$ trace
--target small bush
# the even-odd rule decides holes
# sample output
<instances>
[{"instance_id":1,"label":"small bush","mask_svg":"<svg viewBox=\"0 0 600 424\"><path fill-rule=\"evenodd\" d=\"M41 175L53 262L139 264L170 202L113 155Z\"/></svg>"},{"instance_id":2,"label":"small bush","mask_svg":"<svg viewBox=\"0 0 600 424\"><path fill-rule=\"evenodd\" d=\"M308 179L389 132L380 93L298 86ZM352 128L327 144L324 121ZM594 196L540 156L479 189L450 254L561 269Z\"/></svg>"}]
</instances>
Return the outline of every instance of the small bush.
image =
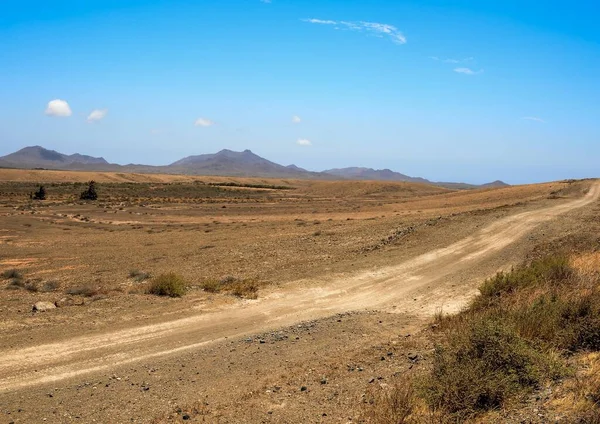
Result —
<instances>
[{"instance_id":1,"label":"small bush","mask_svg":"<svg viewBox=\"0 0 600 424\"><path fill-rule=\"evenodd\" d=\"M147 293L160 296L179 297L183 296L187 291L185 279L175 273L161 274L152 281L148 288Z\"/></svg>"},{"instance_id":2,"label":"small bush","mask_svg":"<svg viewBox=\"0 0 600 424\"><path fill-rule=\"evenodd\" d=\"M66 293L70 295L79 295L85 297L91 297L95 296L99 294L99 290L95 287L91 285L84 285L82 286L78 286L67 289Z\"/></svg>"},{"instance_id":3,"label":"small bush","mask_svg":"<svg viewBox=\"0 0 600 424\"><path fill-rule=\"evenodd\" d=\"M129 273L129 277L133 279L137 282L142 282L150 278L151 277L150 273L140 271L136 269L137 270L131 270Z\"/></svg>"},{"instance_id":4,"label":"small bush","mask_svg":"<svg viewBox=\"0 0 600 424\"><path fill-rule=\"evenodd\" d=\"M80 199L83 200L97 200L98 197L96 189L96 184L93 180L88 183L88 185L87 189L83 191L80 195Z\"/></svg>"},{"instance_id":5,"label":"small bush","mask_svg":"<svg viewBox=\"0 0 600 424\"><path fill-rule=\"evenodd\" d=\"M24 286L24 287L27 291L34 292L38 292L39 290L39 286L38 288L37 282L33 281L27 281Z\"/></svg>"},{"instance_id":6,"label":"small bush","mask_svg":"<svg viewBox=\"0 0 600 424\"><path fill-rule=\"evenodd\" d=\"M45 292L52 292L58 290L59 286L60 286L59 282L54 280L50 280L50 281L45 282L43 286L42 287L42 291Z\"/></svg>"},{"instance_id":7,"label":"small bush","mask_svg":"<svg viewBox=\"0 0 600 424\"><path fill-rule=\"evenodd\" d=\"M1 275L3 279L14 279L19 280L23 279L23 274L17 270L15 269L11 269L9 270L3 271Z\"/></svg>"},{"instance_id":8,"label":"small bush","mask_svg":"<svg viewBox=\"0 0 600 424\"><path fill-rule=\"evenodd\" d=\"M31 198L34 200L46 200L46 190L44 186L42 185L40 185L38 190L36 192L32 193Z\"/></svg>"},{"instance_id":9,"label":"small bush","mask_svg":"<svg viewBox=\"0 0 600 424\"><path fill-rule=\"evenodd\" d=\"M13 278L14 279L11 279L7 287L5 288L12 290L16 290L24 288L26 283L21 279L17 279Z\"/></svg>"}]
</instances>

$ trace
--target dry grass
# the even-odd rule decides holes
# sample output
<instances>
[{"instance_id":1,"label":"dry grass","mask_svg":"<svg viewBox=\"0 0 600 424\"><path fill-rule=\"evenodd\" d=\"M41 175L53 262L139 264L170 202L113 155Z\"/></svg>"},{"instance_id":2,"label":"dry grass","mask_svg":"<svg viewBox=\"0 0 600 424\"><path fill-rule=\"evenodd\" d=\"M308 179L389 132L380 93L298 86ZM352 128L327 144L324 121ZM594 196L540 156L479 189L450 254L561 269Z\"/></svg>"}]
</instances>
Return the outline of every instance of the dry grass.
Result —
<instances>
[{"instance_id":1,"label":"dry grass","mask_svg":"<svg viewBox=\"0 0 600 424\"><path fill-rule=\"evenodd\" d=\"M417 394L408 399L406 387L395 387L374 396L367 416L374 423L387 422L421 422L428 417L442 417L453 422L462 422L503 407L508 403L550 382L566 377L568 382L559 406L577 423L596 423L600 415L600 303L600 275L597 266L600 262L598 254L587 254L570 259L563 256L548 256L489 279L481 287L481 295L462 313L452 316L436 315L434 337L437 343L430 372L417 378ZM584 371L569 379L572 372L568 362L574 353L586 357L586 363L576 363L574 368ZM428 410L415 413L414 406L420 399L426 402Z\"/></svg>"},{"instance_id":2,"label":"dry grass","mask_svg":"<svg viewBox=\"0 0 600 424\"><path fill-rule=\"evenodd\" d=\"M370 424L388 424L390 423L399 424L416 423L413 413L416 409L416 405L419 401L416 396L412 381L409 377L401 380L397 380L393 385L369 390L365 400L366 403L363 409L361 419Z\"/></svg>"},{"instance_id":3,"label":"dry grass","mask_svg":"<svg viewBox=\"0 0 600 424\"><path fill-rule=\"evenodd\" d=\"M76 295L86 297L92 297L96 296L100 294L100 290L92 284L83 285L72 287L66 290L66 293L70 295Z\"/></svg>"},{"instance_id":4,"label":"dry grass","mask_svg":"<svg viewBox=\"0 0 600 424\"><path fill-rule=\"evenodd\" d=\"M239 279L232 276L228 276L220 280L216 280L212 279L202 282L200 286L204 291L211 293L223 293L230 294L237 297L247 299L256 299L258 296L259 289L267 283L265 283L253 278Z\"/></svg>"}]
</instances>

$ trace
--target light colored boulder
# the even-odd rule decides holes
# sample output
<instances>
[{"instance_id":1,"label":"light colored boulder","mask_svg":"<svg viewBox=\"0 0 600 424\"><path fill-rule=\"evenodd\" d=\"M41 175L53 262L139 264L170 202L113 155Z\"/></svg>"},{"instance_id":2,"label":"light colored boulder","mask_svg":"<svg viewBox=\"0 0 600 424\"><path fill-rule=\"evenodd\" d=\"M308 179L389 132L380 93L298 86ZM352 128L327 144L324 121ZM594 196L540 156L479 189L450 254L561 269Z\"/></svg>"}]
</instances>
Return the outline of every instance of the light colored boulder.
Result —
<instances>
[{"instance_id":1,"label":"light colored boulder","mask_svg":"<svg viewBox=\"0 0 600 424\"><path fill-rule=\"evenodd\" d=\"M44 301L40 301L40 302L35 303L32 308L33 313L34 312L45 312L56 308L56 305L53 303Z\"/></svg>"}]
</instances>

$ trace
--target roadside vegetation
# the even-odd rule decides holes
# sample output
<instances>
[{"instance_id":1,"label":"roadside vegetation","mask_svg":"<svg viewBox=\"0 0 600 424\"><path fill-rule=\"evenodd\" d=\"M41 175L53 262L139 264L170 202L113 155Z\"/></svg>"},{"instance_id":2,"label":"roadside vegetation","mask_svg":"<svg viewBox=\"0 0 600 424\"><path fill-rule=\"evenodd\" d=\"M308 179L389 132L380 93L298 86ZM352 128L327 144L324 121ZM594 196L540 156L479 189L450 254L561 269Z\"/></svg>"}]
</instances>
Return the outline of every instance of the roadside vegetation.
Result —
<instances>
[{"instance_id":1,"label":"roadside vegetation","mask_svg":"<svg viewBox=\"0 0 600 424\"><path fill-rule=\"evenodd\" d=\"M205 292L212 293L221 293L230 294L237 297L245 299L256 299L260 288L265 285L265 283L252 278L240 279L232 276L228 276L219 280L205 280L200 286Z\"/></svg>"},{"instance_id":2,"label":"roadside vegetation","mask_svg":"<svg viewBox=\"0 0 600 424\"><path fill-rule=\"evenodd\" d=\"M569 258L555 255L545 257L496 276L484 282L480 289L481 294L461 314L450 316L437 316L432 334L436 345L429 371L374 394L370 405L365 412L365 421L371 423L391 423L461 422L479 419L490 411L497 411L544 387L562 384L568 395L560 403L560 407L573 423L600 423L600 381L598 374L588 370L600 370L600 254L596 253Z\"/></svg>"}]
</instances>

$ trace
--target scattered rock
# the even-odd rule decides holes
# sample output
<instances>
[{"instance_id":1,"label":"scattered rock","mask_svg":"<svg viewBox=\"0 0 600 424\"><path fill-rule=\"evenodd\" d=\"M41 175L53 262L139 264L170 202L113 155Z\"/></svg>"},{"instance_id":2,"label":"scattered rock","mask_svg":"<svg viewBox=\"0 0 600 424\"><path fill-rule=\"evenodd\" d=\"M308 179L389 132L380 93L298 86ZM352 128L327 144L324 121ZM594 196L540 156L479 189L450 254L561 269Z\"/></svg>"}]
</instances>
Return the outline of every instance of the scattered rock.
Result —
<instances>
[{"instance_id":1,"label":"scattered rock","mask_svg":"<svg viewBox=\"0 0 600 424\"><path fill-rule=\"evenodd\" d=\"M418 354L416 353L409 353L407 356L409 360L414 361L416 361L418 358Z\"/></svg>"},{"instance_id":2,"label":"scattered rock","mask_svg":"<svg viewBox=\"0 0 600 424\"><path fill-rule=\"evenodd\" d=\"M307 391L307 387L305 386L301 386L300 391L302 392Z\"/></svg>"},{"instance_id":3,"label":"scattered rock","mask_svg":"<svg viewBox=\"0 0 600 424\"><path fill-rule=\"evenodd\" d=\"M32 308L33 313L34 312L45 312L54 309L56 309L56 305L53 303L44 301L40 301L40 302L35 303Z\"/></svg>"}]
</instances>

